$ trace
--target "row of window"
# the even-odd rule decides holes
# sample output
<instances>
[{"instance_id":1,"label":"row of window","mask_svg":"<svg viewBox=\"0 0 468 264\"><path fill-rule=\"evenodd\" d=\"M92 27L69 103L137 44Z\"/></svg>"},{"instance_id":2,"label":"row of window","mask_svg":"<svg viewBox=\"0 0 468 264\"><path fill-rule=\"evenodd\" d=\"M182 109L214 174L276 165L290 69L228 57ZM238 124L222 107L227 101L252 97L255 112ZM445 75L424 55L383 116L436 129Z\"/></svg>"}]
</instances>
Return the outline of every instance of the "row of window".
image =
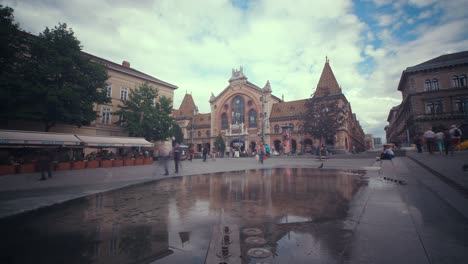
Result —
<instances>
[{"instance_id":1,"label":"row of window","mask_svg":"<svg viewBox=\"0 0 468 264\"><path fill-rule=\"evenodd\" d=\"M280 127L279 125L275 125L274 128L274 132L275 134L279 134L280 132ZM290 123L289 126L292 132L293 130L294 132L294 124L292 123Z\"/></svg>"},{"instance_id":2,"label":"row of window","mask_svg":"<svg viewBox=\"0 0 468 264\"><path fill-rule=\"evenodd\" d=\"M452 77L452 86L450 87L463 87L467 86L467 76L465 75L456 75ZM431 80L429 79L426 80L424 85L425 91L434 91L439 90L439 83L438 79L435 78Z\"/></svg>"},{"instance_id":3,"label":"row of window","mask_svg":"<svg viewBox=\"0 0 468 264\"><path fill-rule=\"evenodd\" d=\"M257 126L257 114L256 110L252 109L248 112L248 127L251 128L256 128ZM244 115L239 112L232 112L232 116L231 121L232 119L232 124L240 124L244 122ZM224 129L228 129L228 117L227 113L223 113L221 116L221 128Z\"/></svg>"},{"instance_id":4,"label":"row of window","mask_svg":"<svg viewBox=\"0 0 468 264\"><path fill-rule=\"evenodd\" d=\"M120 90L120 99L123 100L127 100L128 94L128 88L124 87L121 87ZM106 88L105 86L107 97L111 97L112 93L112 84L108 83L106 83Z\"/></svg>"},{"instance_id":5,"label":"row of window","mask_svg":"<svg viewBox=\"0 0 468 264\"><path fill-rule=\"evenodd\" d=\"M428 114L439 114L443 113L443 104L442 100L432 100L434 101L429 101L425 103L425 113ZM468 99L457 99L456 101L455 99L454 110L455 112L464 113L466 112L464 111L468 111Z\"/></svg>"},{"instance_id":6,"label":"row of window","mask_svg":"<svg viewBox=\"0 0 468 264\"><path fill-rule=\"evenodd\" d=\"M202 137L202 133L203 132L199 131L197 133L198 138L201 138ZM210 132L208 129L205 133L206 137L210 137ZM190 131L190 137L192 137L192 131Z\"/></svg>"}]
</instances>

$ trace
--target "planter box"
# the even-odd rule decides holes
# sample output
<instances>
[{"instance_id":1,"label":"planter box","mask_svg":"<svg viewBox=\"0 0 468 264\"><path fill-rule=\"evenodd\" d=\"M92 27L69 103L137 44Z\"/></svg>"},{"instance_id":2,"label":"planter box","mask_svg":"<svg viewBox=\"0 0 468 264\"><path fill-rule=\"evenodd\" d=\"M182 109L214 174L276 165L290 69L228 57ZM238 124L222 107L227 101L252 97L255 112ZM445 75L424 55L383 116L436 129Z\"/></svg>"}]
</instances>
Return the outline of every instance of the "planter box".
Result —
<instances>
[{"instance_id":1,"label":"planter box","mask_svg":"<svg viewBox=\"0 0 468 264\"><path fill-rule=\"evenodd\" d=\"M101 164L100 164L101 166L100 167L104 168L108 168L112 167L112 161L110 160L101 160Z\"/></svg>"},{"instance_id":2,"label":"planter box","mask_svg":"<svg viewBox=\"0 0 468 264\"><path fill-rule=\"evenodd\" d=\"M123 159L124 166L134 166L134 159L125 159L124 161Z\"/></svg>"},{"instance_id":3,"label":"planter box","mask_svg":"<svg viewBox=\"0 0 468 264\"><path fill-rule=\"evenodd\" d=\"M19 166L19 173L32 173L36 171L36 168L35 164L22 164L20 165Z\"/></svg>"},{"instance_id":4,"label":"planter box","mask_svg":"<svg viewBox=\"0 0 468 264\"><path fill-rule=\"evenodd\" d=\"M153 164L153 159L150 157L148 157L144 159L144 163L145 165L149 165Z\"/></svg>"},{"instance_id":5,"label":"planter box","mask_svg":"<svg viewBox=\"0 0 468 264\"><path fill-rule=\"evenodd\" d=\"M16 170L16 166L14 165L0 165L0 175L15 174Z\"/></svg>"},{"instance_id":6,"label":"planter box","mask_svg":"<svg viewBox=\"0 0 468 264\"><path fill-rule=\"evenodd\" d=\"M71 168L71 162L59 162L61 163L57 163L56 166L56 170L70 170Z\"/></svg>"},{"instance_id":7,"label":"planter box","mask_svg":"<svg viewBox=\"0 0 468 264\"><path fill-rule=\"evenodd\" d=\"M97 160L90 160L86 162L86 168L98 168L99 166L99 161Z\"/></svg>"},{"instance_id":8,"label":"planter box","mask_svg":"<svg viewBox=\"0 0 468 264\"><path fill-rule=\"evenodd\" d=\"M144 159L142 158L137 158L133 161L135 161L134 165L143 165L144 161Z\"/></svg>"},{"instance_id":9,"label":"planter box","mask_svg":"<svg viewBox=\"0 0 468 264\"><path fill-rule=\"evenodd\" d=\"M72 164L72 168L73 170L84 169L85 167L85 162L83 161L73 161Z\"/></svg>"},{"instance_id":10,"label":"planter box","mask_svg":"<svg viewBox=\"0 0 468 264\"><path fill-rule=\"evenodd\" d=\"M112 160L112 166L115 167L119 167L123 166L123 160L119 159L115 159L117 160Z\"/></svg>"}]
</instances>

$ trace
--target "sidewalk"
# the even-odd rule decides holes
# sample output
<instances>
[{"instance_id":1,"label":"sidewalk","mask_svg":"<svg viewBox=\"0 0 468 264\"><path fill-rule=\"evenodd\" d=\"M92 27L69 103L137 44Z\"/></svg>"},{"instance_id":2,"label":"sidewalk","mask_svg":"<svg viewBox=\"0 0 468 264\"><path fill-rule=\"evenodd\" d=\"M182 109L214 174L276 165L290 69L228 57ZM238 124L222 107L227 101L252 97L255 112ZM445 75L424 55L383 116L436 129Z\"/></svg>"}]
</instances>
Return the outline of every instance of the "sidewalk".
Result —
<instances>
[{"instance_id":1,"label":"sidewalk","mask_svg":"<svg viewBox=\"0 0 468 264\"><path fill-rule=\"evenodd\" d=\"M105 168L59 171L54 172L52 178L45 181L39 181L40 173L8 175L0 176L0 218L17 214L64 202L81 197L155 180L161 179L169 176L163 176L164 170L160 163L154 161L153 165L135 166L112 168ZM263 165L256 162L254 158L220 158L215 161L210 159L205 162L199 159L181 162L181 167L178 174L174 174L174 164L172 160L169 165L170 177L205 174L209 173L279 167L317 167L323 162L325 168L342 169L364 169L373 165L375 159L342 159L336 158L320 161L311 156L305 156L301 158L277 157L268 158Z\"/></svg>"},{"instance_id":2,"label":"sidewalk","mask_svg":"<svg viewBox=\"0 0 468 264\"><path fill-rule=\"evenodd\" d=\"M409 158L413 160L426 169L457 190L467 198L468 198L468 171L463 171L462 167L464 164L468 164L468 151L458 151L452 156L438 153L430 154L426 152L418 153L415 151L408 151L406 155Z\"/></svg>"}]
</instances>

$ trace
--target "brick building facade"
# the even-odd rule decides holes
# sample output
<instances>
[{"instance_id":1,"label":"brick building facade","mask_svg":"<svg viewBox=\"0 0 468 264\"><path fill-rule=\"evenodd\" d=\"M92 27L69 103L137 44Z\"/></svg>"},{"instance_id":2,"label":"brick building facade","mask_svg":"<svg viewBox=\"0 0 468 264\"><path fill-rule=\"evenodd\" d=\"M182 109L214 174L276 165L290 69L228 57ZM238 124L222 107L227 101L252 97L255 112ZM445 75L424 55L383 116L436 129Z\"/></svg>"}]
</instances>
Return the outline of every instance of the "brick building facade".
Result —
<instances>
[{"instance_id":1,"label":"brick building facade","mask_svg":"<svg viewBox=\"0 0 468 264\"><path fill-rule=\"evenodd\" d=\"M415 66L409 67L403 71L398 87L402 94L402 103L392 108L389 113L387 120L390 124L385 128L386 132L387 142L391 142L399 144L410 144L415 136L433 127L434 131L446 128L454 124L466 131L468 116L468 88L467 84L468 64L468 51L466 51L440 56Z\"/></svg>"},{"instance_id":2,"label":"brick building facade","mask_svg":"<svg viewBox=\"0 0 468 264\"><path fill-rule=\"evenodd\" d=\"M304 133L301 128L301 117L305 110L306 99L287 102L273 95L269 80L262 88L250 82L241 69L233 69L229 84L219 95L210 94L210 113L200 114L191 94L186 94L179 108L174 110L173 114L182 130L184 137L184 143L189 144L194 143L196 151L201 151L205 144L213 146L216 136L221 135L229 147L238 147L249 152L262 140L276 150L285 153L300 153L311 152L319 145L319 140L312 135ZM337 132L335 138L329 147L336 152L350 152L354 149L362 152L365 148L363 131L345 96L343 95L327 59L315 93L316 100L332 100L341 108L344 115L344 121L342 126Z\"/></svg>"}]
</instances>

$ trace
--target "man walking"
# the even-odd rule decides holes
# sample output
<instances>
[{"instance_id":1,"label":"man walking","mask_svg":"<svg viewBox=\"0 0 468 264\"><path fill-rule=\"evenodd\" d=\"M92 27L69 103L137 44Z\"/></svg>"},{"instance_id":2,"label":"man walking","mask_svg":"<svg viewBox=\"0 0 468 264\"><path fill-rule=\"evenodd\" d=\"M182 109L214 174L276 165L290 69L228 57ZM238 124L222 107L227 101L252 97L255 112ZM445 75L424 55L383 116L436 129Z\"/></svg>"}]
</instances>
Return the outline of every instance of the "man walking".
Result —
<instances>
[{"instance_id":1,"label":"man walking","mask_svg":"<svg viewBox=\"0 0 468 264\"><path fill-rule=\"evenodd\" d=\"M163 175L169 175L168 168L168 163L170 159L171 151L171 142L169 141L164 141L162 147L160 151L160 156L162 157L165 174Z\"/></svg>"},{"instance_id":2,"label":"man walking","mask_svg":"<svg viewBox=\"0 0 468 264\"><path fill-rule=\"evenodd\" d=\"M430 128L425 132L424 133L424 138L426 143L427 149L431 155L432 154L433 154L434 145L436 136L434 132L433 132L431 128Z\"/></svg>"},{"instance_id":3,"label":"man walking","mask_svg":"<svg viewBox=\"0 0 468 264\"><path fill-rule=\"evenodd\" d=\"M176 143L173 151L173 155L175 167L175 173L178 173L180 157L181 155L181 151L180 147L178 143Z\"/></svg>"},{"instance_id":4,"label":"man walking","mask_svg":"<svg viewBox=\"0 0 468 264\"><path fill-rule=\"evenodd\" d=\"M50 178L52 177L50 165L51 165L51 160L50 153L47 151L43 151L40 156L39 159L39 166L41 174L41 178L40 179L41 181L46 180L45 173L47 170L48 178Z\"/></svg>"}]
</instances>

